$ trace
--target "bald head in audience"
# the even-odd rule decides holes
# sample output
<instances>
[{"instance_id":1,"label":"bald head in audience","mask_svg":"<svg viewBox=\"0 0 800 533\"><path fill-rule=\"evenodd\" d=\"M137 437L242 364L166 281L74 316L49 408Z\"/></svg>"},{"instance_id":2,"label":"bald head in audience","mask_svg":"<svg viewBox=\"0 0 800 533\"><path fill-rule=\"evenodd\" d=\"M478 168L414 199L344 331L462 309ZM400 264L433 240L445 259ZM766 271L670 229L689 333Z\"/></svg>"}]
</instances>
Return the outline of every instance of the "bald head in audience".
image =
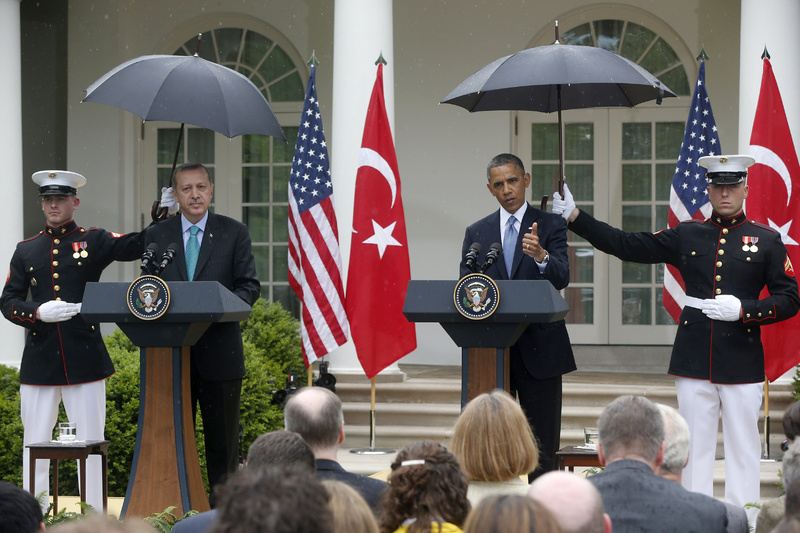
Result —
<instances>
[{"instance_id":1,"label":"bald head in audience","mask_svg":"<svg viewBox=\"0 0 800 533\"><path fill-rule=\"evenodd\" d=\"M597 488L584 478L571 473L560 471L551 471L537 478L530 486L528 496L540 502L552 512L564 533L611 533L612 525L609 515L605 513L601 496Z\"/></svg>"}]
</instances>

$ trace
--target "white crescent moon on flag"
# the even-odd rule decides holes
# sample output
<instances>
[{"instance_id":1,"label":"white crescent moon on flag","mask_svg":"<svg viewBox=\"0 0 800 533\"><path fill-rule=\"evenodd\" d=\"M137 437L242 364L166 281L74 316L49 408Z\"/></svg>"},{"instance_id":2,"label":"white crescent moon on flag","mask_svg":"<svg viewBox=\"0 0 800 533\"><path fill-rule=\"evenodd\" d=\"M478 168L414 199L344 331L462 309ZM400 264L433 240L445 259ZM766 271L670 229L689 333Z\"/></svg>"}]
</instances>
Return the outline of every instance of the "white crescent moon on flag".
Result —
<instances>
[{"instance_id":1,"label":"white crescent moon on flag","mask_svg":"<svg viewBox=\"0 0 800 533\"><path fill-rule=\"evenodd\" d=\"M396 178L392 169L386 160L379 154L373 150L362 147L360 151L358 168L365 166L371 167L375 169L385 178L389 185L392 199L390 208L394 206L397 190L397 183Z\"/></svg>"},{"instance_id":2,"label":"white crescent moon on flag","mask_svg":"<svg viewBox=\"0 0 800 533\"><path fill-rule=\"evenodd\" d=\"M791 176L786 166L780 157L771 150L765 147L756 145L750 145L750 155L753 156L758 164L762 164L771 168L783 179L787 192L787 208L791 200L792 186Z\"/></svg>"}]
</instances>

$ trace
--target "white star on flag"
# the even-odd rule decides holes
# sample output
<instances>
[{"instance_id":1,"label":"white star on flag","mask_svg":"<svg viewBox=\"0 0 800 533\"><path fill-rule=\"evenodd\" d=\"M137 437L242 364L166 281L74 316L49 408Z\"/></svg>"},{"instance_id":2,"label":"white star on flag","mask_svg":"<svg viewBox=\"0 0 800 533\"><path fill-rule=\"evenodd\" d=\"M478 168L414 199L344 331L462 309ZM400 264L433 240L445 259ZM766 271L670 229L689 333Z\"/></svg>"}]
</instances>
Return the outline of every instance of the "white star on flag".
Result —
<instances>
[{"instance_id":1,"label":"white star on flag","mask_svg":"<svg viewBox=\"0 0 800 533\"><path fill-rule=\"evenodd\" d=\"M372 220L374 235L363 241L366 244L374 244L378 247L379 255L382 258L387 247L390 246L402 246L402 243L399 242L392 236L396 223L395 221L385 228L381 227L375 220Z\"/></svg>"},{"instance_id":2,"label":"white star on flag","mask_svg":"<svg viewBox=\"0 0 800 533\"><path fill-rule=\"evenodd\" d=\"M780 226L775 222L768 218L768 222L770 227L771 227L780 233L782 242L786 245L798 245L798 242L793 239L789 234L793 220L791 220L782 226Z\"/></svg>"}]
</instances>

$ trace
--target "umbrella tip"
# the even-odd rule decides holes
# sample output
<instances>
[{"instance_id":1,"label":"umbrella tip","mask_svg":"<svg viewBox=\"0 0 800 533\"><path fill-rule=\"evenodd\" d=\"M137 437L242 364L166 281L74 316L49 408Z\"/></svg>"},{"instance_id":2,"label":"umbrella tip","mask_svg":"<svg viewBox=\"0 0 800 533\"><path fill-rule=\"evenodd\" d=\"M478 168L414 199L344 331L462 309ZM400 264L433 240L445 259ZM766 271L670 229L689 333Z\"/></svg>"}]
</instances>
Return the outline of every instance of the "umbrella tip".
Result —
<instances>
[{"instance_id":1,"label":"umbrella tip","mask_svg":"<svg viewBox=\"0 0 800 533\"><path fill-rule=\"evenodd\" d=\"M556 44L560 43L559 38L559 31L558 20L554 20L555 24L554 28L555 34L555 40L554 44Z\"/></svg>"},{"instance_id":2,"label":"umbrella tip","mask_svg":"<svg viewBox=\"0 0 800 533\"><path fill-rule=\"evenodd\" d=\"M696 56L696 60L699 61L706 61L710 60L710 58L707 54L705 50L703 45L701 45L701 49L700 53Z\"/></svg>"},{"instance_id":3,"label":"umbrella tip","mask_svg":"<svg viewBox=\"0 0 800 533\"><path fill-rule=\"evenodd\" d=\"M766 59L770 61L771 57L765 44L764 50L761 56L762 59Z\"/></svg>"},{"instance_id":4,"label":"umbrella tip","mask_svg":"<svg viewBox=\"0 0 800 533\"><path fill-rule=\"evenodd\" d=\"M196 49L194 55L195 57L199 57L199 51L202 35L202 33L198 33L198 35L196 45Z\"/></svg>"},{"instance_id":5,"label":"umbrella tip","mask_svg":"<svg viewBox=\"0 0 800 533\"><path fill-rule=\"evenodd\" d=\"M379 57L375 62L375 65L381 64L386 65L388 64L384 57L383 58L382 51L381 50Z\"/></svg>"}]
</instances>

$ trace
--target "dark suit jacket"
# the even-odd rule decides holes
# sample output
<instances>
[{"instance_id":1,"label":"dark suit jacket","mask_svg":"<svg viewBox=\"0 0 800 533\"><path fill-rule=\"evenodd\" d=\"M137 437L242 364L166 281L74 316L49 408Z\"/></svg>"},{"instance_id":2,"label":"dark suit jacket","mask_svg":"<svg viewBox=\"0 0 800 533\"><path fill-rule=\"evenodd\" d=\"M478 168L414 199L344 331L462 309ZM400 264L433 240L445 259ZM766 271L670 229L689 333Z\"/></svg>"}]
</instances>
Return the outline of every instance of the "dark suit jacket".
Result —
<instances>
[{"instance_id":1,"label":"dark suit jacket","mask_svg":"<svg viewBox=\"0 0 800 533\"><path fill-rule=\"evenodd\" d=\"M218 281L251 306L260 296L260 284L256 276L255 266L250 237L246 226L232 218L209 213L195 272L195 281ZM220 381L242 378L245 374L242 339L238 321L212 324L191 350L193 368L203 380ZM147 229L145 246L155 241L161 251L165 251L169 244L177 244L175 259L159 276L166 281L187 281L187 276L180 216L176 216Z\"/></svg>"},{"instance_id":2,"label":"dark suit jacket","mask_svg":"<svg viewBox=\"0 0 800 533\"><path fill-rule=\"evenodd\" d=\"M641 461L625 459L612 462L601 473L587 477L600 491L606 513L611 517L614 533L637 532L662 533L725 533L727 525L727 510L723 503L703 494L688 491L678 483L655 474L648 465Z\"/></svg>"},{"instance_id":3,"label":"dark suit jacket","mask_svg":"<svg viewBox=\"0 0 800 533\"><path fill-rule=\"evenodd\" d=\"M559 291L569 284L569 265L567 253L566 223L562 217L535 208L528 204L520 229L512 267L511 280L527 280L546 279ZM558 376L577 369L565 323L561 321L543 324L532 324L525 330L516 344L527 371L536 379L545 379ZM462 248L463 259L472 243L477 242L482 245L482 253L478 260L478 264L483 264L491 243L501 243L500 215L499 210L467 227ZM534 222L538 223L537 233L541 245L549 254L549 260L544 272L540 273L535 260L522 252L521 243L523 237ZM506 265L501 252L496 263L484 273L495 280L507 280ZM460 267L461 277L469 273L462 259Z\"/></svg>"},{"instance_id":4,"label":"dark suit jacket","mask_svg":"<svg viewBox=\"0 0 800 533\"><path fill-rule=\"evenodd\" d=\"M316 477L327 479L332 479L346 483L359 492L373 511L376 516L380 515L381 506L380 504L382 495L388 487L388 483L381 480L345 471L338 462L325 459L316 459Z\"/></svg>"}]
</instances>

